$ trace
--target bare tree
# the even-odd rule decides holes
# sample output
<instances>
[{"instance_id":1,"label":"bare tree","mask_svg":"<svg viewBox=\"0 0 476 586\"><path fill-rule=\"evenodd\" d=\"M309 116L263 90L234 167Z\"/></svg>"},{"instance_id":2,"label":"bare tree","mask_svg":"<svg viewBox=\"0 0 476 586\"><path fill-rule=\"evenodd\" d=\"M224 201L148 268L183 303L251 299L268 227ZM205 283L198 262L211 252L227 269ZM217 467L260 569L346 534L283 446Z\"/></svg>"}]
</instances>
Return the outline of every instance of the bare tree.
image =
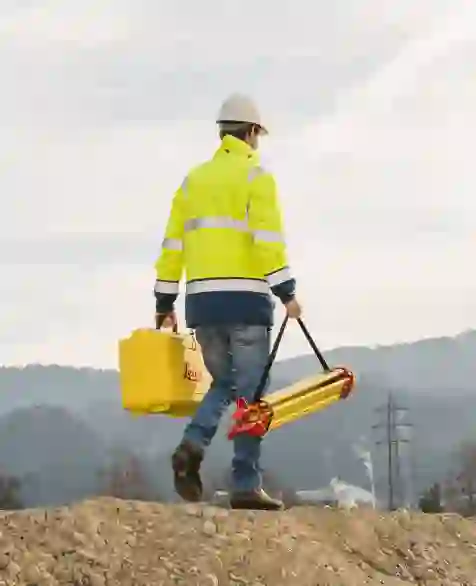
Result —
<instances>
[{"instance_id":1,"label":"bare tree","mask_svg":"<svg viewBox=\"0 0 476 586\"><path fill-rule=\"evenodd\" d=\"M449 476L445 484L444 493L445 509L453 511L468 516L472 516L476 514L476 442L464 442L456 449L454 460L455 463L453 472Z\"/></svg>"},{"instance_id":2,"label":"bare tree","mask_svg":"<svg viewBox=\"0 0 476 586\"><path fill-rule=\"evenodd\" d=\"M103 489L103 494L117 498L132 500L159 500L148 473L145 464L138 455L131 452L121 450L117 450L109 467L102 470L101 474Z\"/></svg>"},{"instance_id":3,"label":"bare tree","mask_svg":"<svg viewBox=\"0 0 476 586\"><path fill-rule=\"evenodd\" d=\"M442 491L440 483L435 483L423 492L419 500L419 508L425 513L439 513L443 511L442 502L441 503L442 495Z\"/></svg>"},{"instance_id":4,"label":"bare tree","mask_svg":"<svg viewBox=\"0 0 476 586\"><path fill-rule=\"evenodd\" d=\"M467 506L467 515L474 515L476 511L476 444L467 442L461 445L457 453L459 465L459 473L456 479L460 487L463 498L466 502Z\"/></svg>"},{"instance_id":5,"label":"bare tree","mask_svg":"<svg viewBox=\"0 0 476 586\"><path fill-rule=\"evenodd\" d=\"M2 472L0 475L0 509L9 510L19 509L23 507L20 496L21 483L18 478Z\"/></svg>"}]
</instances>

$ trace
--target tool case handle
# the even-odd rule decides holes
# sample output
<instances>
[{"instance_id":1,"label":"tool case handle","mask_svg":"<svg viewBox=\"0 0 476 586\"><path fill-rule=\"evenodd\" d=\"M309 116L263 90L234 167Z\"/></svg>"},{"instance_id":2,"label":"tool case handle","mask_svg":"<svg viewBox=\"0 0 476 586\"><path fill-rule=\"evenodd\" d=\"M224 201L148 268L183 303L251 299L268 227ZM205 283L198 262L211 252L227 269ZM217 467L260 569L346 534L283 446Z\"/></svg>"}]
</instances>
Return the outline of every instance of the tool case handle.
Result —
<instances>
[{"instance_id":1,"label":"tool case handle","mask_svg":"<svg viewBox=\"0 0 476 586\"><path fill-rule=\"evenodd\" d=\"M273 346L266 365L254 396L254 401L258 402L261 400L272 366L274 362L289 319L289 315L286 315L283 321ZM325 359L313 339L307 328L301 318L298 318L297 321L303 333L325 372L329 372L331 370Z\"/></svg>"},{"instance_id":2,"label":"tool case handle","mask_svg":"<svg viewBox=\"0 0 476 586\"><path fill-rule=\"evenodd\" d=\"M168 314L156 314L156 330L160 330ZM191 342L191 346L188 350L197 351L197 341L195 336L195 332L191 329L190 334ZM178 334L178 325L177 320L173 326L172 330L174 334Z\"/></svg>"}]
</instances>

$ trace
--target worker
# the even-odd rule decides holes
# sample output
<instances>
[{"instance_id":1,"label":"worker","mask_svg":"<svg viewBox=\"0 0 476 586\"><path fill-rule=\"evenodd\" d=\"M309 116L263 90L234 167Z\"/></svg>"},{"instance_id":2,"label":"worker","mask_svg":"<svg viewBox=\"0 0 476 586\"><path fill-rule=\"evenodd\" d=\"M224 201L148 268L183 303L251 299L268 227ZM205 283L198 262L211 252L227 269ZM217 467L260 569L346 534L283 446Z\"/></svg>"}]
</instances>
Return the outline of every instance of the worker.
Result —
<instances>
[{"instance_id":1,"label":"worker","mask_svg":"<svg viewBox=\"0 0 476 586\"><path fill-rule=\"evenodd\" d=\"M295 294L295 281L289 267L275 177L260 166L257 152L259 137L268 134L255 104L249 97L233 93L222 105L217 121L221 144L211 159L193 168L187 175L174 196L160 255L156 263L156 315L166 328L177 324L174 305L179 292L179 283L185 270L186 276L185 314L187 326L192 329L201 348L205 365L213 381L194 416L185 428L182 440L172 455L175 489L184 500L199 501L202 497L201 464L206 450L215 434L221 418L235 397L243 397L251 403L269 356L274 304L271 293L282 301L290 318L299 318L302 311ZM230 504L232 508L274 510L283 508L282 502L269 496L263 489L260 464L261 438L242 434L234 438L234 454L231 468L232 486Z\"/></svg>"}]
</instances>

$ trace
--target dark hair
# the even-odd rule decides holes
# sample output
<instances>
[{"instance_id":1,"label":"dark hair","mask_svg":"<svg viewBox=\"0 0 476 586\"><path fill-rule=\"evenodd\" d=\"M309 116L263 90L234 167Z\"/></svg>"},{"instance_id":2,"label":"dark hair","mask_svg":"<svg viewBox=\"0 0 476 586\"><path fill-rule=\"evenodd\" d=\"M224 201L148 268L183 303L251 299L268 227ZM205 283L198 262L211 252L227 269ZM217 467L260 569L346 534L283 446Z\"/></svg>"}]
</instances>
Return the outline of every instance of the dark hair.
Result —
<instances>
[{"instance_id":1,"label":"dark hair","mask_svg":"<svg viewBox=\"0 0 476 586\"><path fill-rule=\"evenodd\" d=\"M219 133L220 139L223 139L227 134L243 141L245 141L246 138L252 131L256 126L255 124L251 123L246 123L235 121L227 121L220 124L220 131Z\"/></svg>"}]
</instances>

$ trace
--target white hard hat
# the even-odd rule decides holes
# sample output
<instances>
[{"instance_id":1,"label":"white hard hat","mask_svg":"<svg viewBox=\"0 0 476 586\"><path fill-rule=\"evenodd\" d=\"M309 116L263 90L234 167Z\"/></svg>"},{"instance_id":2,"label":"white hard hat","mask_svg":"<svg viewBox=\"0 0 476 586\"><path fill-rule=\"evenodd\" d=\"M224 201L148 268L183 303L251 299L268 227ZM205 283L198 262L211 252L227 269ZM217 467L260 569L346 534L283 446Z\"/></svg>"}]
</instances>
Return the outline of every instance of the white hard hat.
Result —
<instances>
[{"instance_id":1,"label":"white hard hat","mask_svg":"<svg viewBox=\"0 0 476 586\"><path fill-rule=\"evenodd\" d=\"M217 123L234 122L241 122L253 124L259 126L263 134L268 134L268 130L263 126L260 114L257 107L251 98L242 94L234 93L225 100L222 105L218 114Z\"/></svg>"}]
</instances>

